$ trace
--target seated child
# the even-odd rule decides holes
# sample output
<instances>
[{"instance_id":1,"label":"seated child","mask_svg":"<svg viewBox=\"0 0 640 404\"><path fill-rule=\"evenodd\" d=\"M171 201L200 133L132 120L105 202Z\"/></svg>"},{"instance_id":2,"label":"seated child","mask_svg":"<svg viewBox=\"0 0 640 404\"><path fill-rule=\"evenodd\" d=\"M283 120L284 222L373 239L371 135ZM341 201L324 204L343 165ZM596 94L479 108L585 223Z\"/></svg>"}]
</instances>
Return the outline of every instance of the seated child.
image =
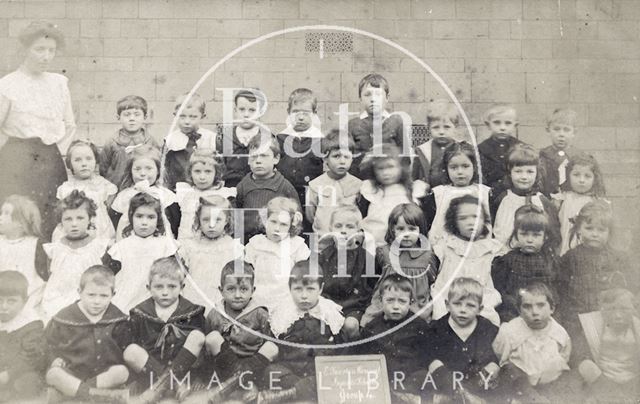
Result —
<instances>
[{"instance_id":1,"label":"seated child","mask_svg":"<svg viewBox=\"0 0 640 404\"><path fill-rule=\"evenodd\" d=\"M44 339L43 324L33 309L26 307L28 296L28 282L24 275L16 271L0 271L0 402L13 402L28 399L37 395L44 384L41 375L45 368L45 357L46 347Z\"/></svg>"},{"instance_id":2,"label":"seated child","mask_svg":"<svg viewBox=\"0 0 640 404\"><path fill-rule=\"evenodd\" d=\"M137 400L144 403L154 403L160 400L174 384L175 380L182 381L189 372L199 355L205 340L204 332L204 308L189 301L180 295L184 286L184 272L175 256L157 259L150 268L148 288L151 296L130 311L129 334L122 337L129 343L123 354L125 363L137 376L142 386L150 386Z\"/></svg>"},{"instance_id":3,"label":"seated child","mask_svg":"<svg viewBox=\"0 0 640 404\"><path fill-rule=\"evenodd\" d=\"M436 100L429 103L427 114L427 126L430 137L428 141L420 145L415 148L416 155L416 159L414 160L412 177L414 181L414 188L424 187L423 193L427 193L436 186L447 183L446 165L442 165L444 150L450 145L456 142L457 136L457 127L461 119L456 107L454 104L446 100Z\"/></svg>"},{"instance_id":4,"label":"seated child","mask_svg":"<svg viewBox=\"0 0 640 404\"><path fill-rule=\"evenodd\" d=\"M410 119L406 113L397 112L389 113L386 108L388 102L389 88L388 81L381 75L377 73L371 73L361 79L358 86L358 94L361 106L361 112L360 116L350 119L348 123L348 133L355 143L355 150L354 161L349 172L360 179L369 179L366 175L360 173L360 164L366 153L370 152L374 146L379 146L380 141L384 144L392 144L397 147L403 155L409 155L411 143L409 133L404 133L404 129L411 127ZM381 139L376 138L381 135ZM376 136L377 132L381 134Z\"/></svg>"},{"instance_id":5,"label":"seated child","mask_svg":"<svg viewBox=\"0 0 640 404\"><path fill-rule=\"evenodd\" d=\"M414 290L410 279L398 274L391 273L380 282L379 288L380 292L376 298L381 300L382 311L376 314L372 320L363 327L361 334L362 338L375 338L370 342L355 347L356 352L362 354L385 354L388 375L393 391L403 392L416 393L420 386L410 382L418 371L423 365L425 359L425 335L427 331L427 323L419 317L410 319L415 313L411 311L410 307L414 297ZM406 386L394 381L405 380ZM384 337L378 335L388 332Z\"/></svg>"},{"instance_id":6,"label":"seated child","mask_svg":"<svg viewBox=\"0 0 640 404\"><path fill-rule=\"evenodd\" d=\"M311 90L304 88L298 88L292 92L289 97L287 111L287 126L277 137L282 154L276 167L294 187L298 193L299 200L304 201L307 188L312 180L323 174L323 162L321 154L321 144L323 135L318 126L320 122L317 113L317 99ZM311 231L310 222L308 226L303 226L305 232Z\"/></svg>"},{"instance_id":7,"label":"seated child","mask_svg":"<svg viewBox=\"0 0 640 404\"><path fill-rule=\"evenodd\" d=\"M120 191L124 188L121 185L127 171L126 167L132 150L141 145L148 145L159 149L157 142L150 136L146 130L145 125L148 109L146 100L140 96L132 95L128 95L119 100L116 105L117 113L117 117L122 126L114 137L108 140L101 150L99 161L100 170L100 174L111 183L117 186Z\"/></svg>"},{"instance_id":8,"label":"seated child","mask_svg":"<svg viewBox=\"0 0 640 404\"><path fill-rule=\"evenodd\" d=\"M569 159L581 152L572 145L576 130L576 114L573 110L560 108L554 110L548 120L546 129L549 134L552 144L540 150L540 157L542 166L544 169L545 175L542 180L542 185L541 190L545 195L550 196L560 191L560 186L568 179L565 174L565 168Z\"/></svg>"},{"instance_id":9,"label":"seated child","mask_svg":"<svg viewBox=\"0 0 640 404\"><path fill-rule=\"evenodd\" d=\"M480 315L483 298L483 286L473 278L457 278L452 282L447 294L446 305L448 314L432 323L425 342L430 346L427 355L428 370L432 377L432 383L428 379L423 385L423 396L428 394L434 386L438 394L451 395L454 391L467 397L475 395L484 396L490 394L489 390L495 388L499 371L498 360L492 349L492 344L498 332L498 328L487 319Z\"/></svg>"},{"instance_id":10,"label":"seated child","mask_svg":"<svg viewBox=\"0 0 640 404\"><path fill-rule=\"evenodd\" d=\"M236 187L245 176L251 172L248 162L249 148L249 142L252 138L261 133L270 134L267 129L258 122L259 113L259 109L263 107L266 101L259 90L253 90L248 89L239 91L234 95L233 126L229 132L225 129L222 136L217 137L216 151L223 154L226 170L223 178L224 182L227 187Z\"/></svg>"},{"instance_id":11,"label":"seated child","mask_svg":"<svg viewBox=\"0 0 640 404\"><path fill-rule=\"evenodd\" d=\"M236 206L241 209L251 209L244 212L243 234L245 243L254 235L259 234L260 221L257 209L264 208L270 200L277 196L292 198L300 205L297 192L291 183L275 168L280 158L280 147L276 138L271 136L264 138L261 134L253 137L249 142L249 165L252 173L247 174L237 186L237 193ZM236 234L240 236L238 227L236 223Z\"/></svg>"},{"instance_id":12,"label":"seated child","mask_svg":"<svg viewBox=\"0 0 640 404\"><path fill-rule=\"evenodd\" d=\"M609 402L615 401L628 402L640 399L640 322L634 304L634 297L632 293L624 289L611 289L601 292L600 297L600 311L581 314L579 316L584 336L577 338L575 349L579 362L578 370L587 386L586 396Z\"/></svg>"},{"instance_id":13,"label":"seated child","mask_svg":"<svg viewBox=\"0 0 640 404\"><path fill-rule=\"evenodd\" d=\"M354 206L341 206L334 209L330 216L329 238L326 248L319 253L318 260L319 265L324 271L325 279L322 296L339 304L345 317L345 337L351 340L358 338L360 326L360 320L371 300L373 286L378 278L375 272L375 258L363 246L360 224L362 217L360 211Z\"/></svg>"},{"instance_id":14,"label":"seated child","mask_svg":"<svg viewBox=\"0 0 640 404\"><path fill-rule=\"evenodd\" d=\"M267 374L273 374L280 380L274 386L282 388L259 392L258 402L277 403L289 400L312 400L316 398L315 356L331 354L330 346L339 342L344 320L339 305L321 296L324 280L322 268L311 265L310 261L297 262L291 271L289 279L290 297L278 305L271 314L271 329L276 338L295 344L326 345L326 349L301 348L289 345L281 345L278 361L267 368Z\"/></svg>"},{"instance_id":15,"label":"seated child","mask_svg":"<svg viewBox=\"0 0 640 404\"><path fill-rule=\"evenodd\" d=\"M190 176L188 170L191 156L196 149L208 149L215 150L217 134L200 126L202 120L205 116L205 102L199 94L193 93L189 99L186 93L177 98L174 108L174 115L177 119L177 127L166 136L163 147L165 155L164 168L164 185L169 189L175 192L177 183L186 181Z\"/></svg>"},{"instance_id":16,"label":"seated child","mask_svg":"<svg viewBox=\"0 0 640 404\"><path fill-rule=\"evenodd\" d=\"M505 177L509 172L507 168L507 158L513 146L521 142L516 138L518 123L516 111L513 107L504 105L498 105L491 108L485 113L484 122L490 132L490 137L479 144L478 149L481 161L483 185L484 184L492 188L495 194L500 194L505 188L503 182Z\"/></svg>"},{"instance_id":17,"label":"seated child","mask_svg":"<svg viewBox=\"0 0 640 404\"><path fill-rule=\"evenodd\" d=\"M212 311L207 315L205 327L206 337L205 342L206 350L212 357L212 367L221 381L226 381L220 388L201 393L193 394L189 399L194 403L206 401L219 402L230 398L233 393L238 390L241 376L246 384L250 380L260 379L266 367L277 357L278 347L275 343L266 340L261 336L272 336L269 321L269 314L266 308L257 304L253 298L255 274L252 265L240 260L227 262L222 270L219 287L222 299ZM241 268L237 274L236 267ZM256 333L248 332L253 329ZM242 375L245 371L249 374Z\"/></svg>"},{"instance_id":18,"label":"seated child","mask_svg":"<svg viewBox=\"0 0 640 404\"><path fill-rule=\"evenodd\" d=\"M305 211L306 217L313 225L313 230L319 238L329 232L331 212L339 206L345 205L356 206L356 200L362 181L348 172L353 161L353 140L349 138L344 139L341 145L339 130L334 129L321 140L322 152L327 171L309 182L305 199ZM324 246L320 239L320 248Z\"/></svg>"},{"instance_id":19,"label":"seated child","mask_svg":"<svg viewBox=\"0 0 640 404\"><path fill-rule=\"evenodd\" d=\"M564 383L563 373L569 370L568 363L571 351L571 340L565 329L551 317L555 309L555 301L550 289L542 283L534 282L519 291L518 296L518 305L521 315L507 323L503 323L493 344L493 348L496 354L500 359L501 373L507 386L516 394L524 393L524 397L532 398L538 394L549 395L551 399L556 394L556 388L560 388ZM557 398L551 402L558 402ZM532 390L531 385L537 388Z\"/></svg>"},{"instance_id":20,"label":"seated child","mask_svg":"<svg viewBox=\"0 0 640 404\"><path fill-rule=\"evenodd\" d=\"M50 366L46 374L47 384L66 397L75 397L82 400L93 400L110 397L124 399L128 398L128 390L107 391L126 384L130 373L123 362L122 349L116 335L127 327L127 317L110 301L114 295L115 278L111 270L101 265L95 265L88 268L80 278L79 290L80 300L64 308L53 317L45 329L50 359Z\"/></svg>"}]
</instances>

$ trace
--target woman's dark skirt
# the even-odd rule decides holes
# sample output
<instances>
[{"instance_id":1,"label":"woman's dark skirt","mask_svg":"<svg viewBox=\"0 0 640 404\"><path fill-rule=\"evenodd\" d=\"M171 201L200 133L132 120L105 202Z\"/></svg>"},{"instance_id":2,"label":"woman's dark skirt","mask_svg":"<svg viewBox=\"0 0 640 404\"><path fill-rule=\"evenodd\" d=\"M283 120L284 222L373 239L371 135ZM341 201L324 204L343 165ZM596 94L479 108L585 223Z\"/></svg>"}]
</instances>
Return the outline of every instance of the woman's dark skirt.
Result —
<instances>
[{"instance_id":1,"label":"woman's dark skirt","mask_svg":"<svg viewBox=\"0 0 640 404\"><path fill-rule=\"evenodd\" d=\"M32 199L39 207L42 218L42 241L49 241L52 233L57 224L55 212L57 188L68 179L64 162L56 144L46 145L38 138L25 139L9 138L5 144L0 150L0 201L4 200L7 196L15 194L26 196Z\"/></svg>"}]
</instances>

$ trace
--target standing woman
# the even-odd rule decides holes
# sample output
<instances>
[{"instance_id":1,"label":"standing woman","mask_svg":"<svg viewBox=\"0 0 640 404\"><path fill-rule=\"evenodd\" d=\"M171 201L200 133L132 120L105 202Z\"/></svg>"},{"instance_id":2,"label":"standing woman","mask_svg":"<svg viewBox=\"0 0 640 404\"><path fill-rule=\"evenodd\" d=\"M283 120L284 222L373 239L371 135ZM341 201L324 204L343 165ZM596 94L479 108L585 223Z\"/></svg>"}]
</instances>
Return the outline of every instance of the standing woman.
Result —
<instances>
[{"instance_id":1,"label":"standing woman","mask_svg":"<svg viewBox=\"0 0 640 404\"><path fill-rule=\"evenodd\" d=\"M65 45L62 33L51 23L38 21L33 22L20 33L19 39L23 47L23 61L18 69L0 79L0 200L11 194L25 195L35 201L42 214L42 237L48 241L56 224L54 209L56 201L56 189L68 178L62 157L73 138L75 130L75 123L66 76L58 74L46 72L58 49Z\"/></svg>"}]
</instances>

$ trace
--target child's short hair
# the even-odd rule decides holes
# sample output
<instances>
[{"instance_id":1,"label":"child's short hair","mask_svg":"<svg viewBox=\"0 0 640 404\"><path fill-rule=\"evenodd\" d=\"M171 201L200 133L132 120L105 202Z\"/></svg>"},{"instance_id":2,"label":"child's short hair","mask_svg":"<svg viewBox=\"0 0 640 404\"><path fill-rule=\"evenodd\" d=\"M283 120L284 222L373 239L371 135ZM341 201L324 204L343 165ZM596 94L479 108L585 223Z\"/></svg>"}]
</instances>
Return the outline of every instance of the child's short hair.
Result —
<instances>
[{"instance_id":1,"label":"child's short hair","mask_svg":"<svg viewBox=\"0 0 640 404\"><path fill-rule=\"evenodd\" d=\"M274 157L279 157L281 153L280 146L278 141L276 137L269 135L267 139L263 139L262 133L258 133L251 138L247 146L249 151L259 150L268 145L269 149L274 153Z\"/></svg>"},{"instance_id":2,"label":"child's short hair","mask_svg":"<svg viewBox=\"0 0 640 404\"><path fill-rule=\"evenodd\" d=\"M212 149L200 148L196 148L190 156L189 163L186 172L187 173L186 180L190 185L194 185L191 173L193 166L198 163L213 165L215 172L213 183L214 187L222 186L223 177L225 173L225 165L222 156Z\"/></svg>"},{"instance_id":3,"label":"child's short hair","mask_svg":"<svg viewBox=\"0 0 640 404\"><path fill-rule=\"evenodd\" d=\"M330 224L333 224L336 216L339 214L350 214L356 218L359 225L363 218L360 210L356 206L350 205L343 205L339 206L332 210L330 218Z\"/></svg>"},{"instance_id":4,"label":"child's short hair","mask_svg":"<svg viewBox=\"0 0 640 404\"><path fill-rule=\"evenodd\" d=\"M295 282L302 282L303 285L307 285L311 283L317 283L321 288L324 283L324 277L322 268L319 264L311 266L311 261L306 260L297 262L293 267L290 273L288 282L289 288Z\"/></svg>"},{"instance_id":5,"label":"child's short hair","mask_svg":"<svg viewBox=\"0 0 640 404\"><path fill-rule=\"evenodd\" d=\"M395 241L397 236L395 233L394 228L400 218L403 218L406 224L409 225L418 226L420 234L426 237L428 229L425 217L422 209L413 203L405 203L396 206L389 215L387 230L384 238L386 243L390 245Z\"/></svg>"},{"instance_id":6,"label":"child's short hair","mask_svg":"<svg viewBox=\"0 0 640 404\"><path fill-rule=\"evenodd\" d=\"M576 112L570 109L562 108L558 108L553 111L549 118L547 122L547 129L554 123L559 123L574 127L575 127L576 118L577 116Z\"/></svg>"},{"instance_id":7,"label":"child's short hair","mask_svg":"<svg viewBox=\"0 0 640 404\"><path fill-rule=\"evenodd\" d=\"M604 197L606 193L602 172L596 159L591 155L587 153L579 153L571 157L570 157L565 169L565 182L559 187L563 191L571 191L570 176L572 169L577 166L585 166L590 168L594 176L593 186L588 193L595 197Z\"/></svg>"},{"instance_id":8,"label":"child's short hair","mask_svg":"<svg viewBox=\"0 0 640 404\"><path fill-rule=\"evenodd\" d=\"M120 189L130 188L135 184L132 175L132 169L135 161L142 158L148 158L155 162L157 170L157 177L155 182L149 185L155 185L161 177L161 151L157 148L149 144L141 144L134 147L129 153L128 159Z\"/></svg>"},{"instance_id":9,"label":"child's short hair","mask_svg":"<svg viewBox=\"0 0 640 404\"><path fill-rule=\"evenodd\" d=\"M409 293L411 301L413 301L415 297L415 291L410 279L406 277L396 273L391 273L381 280L380 287L380 298L382 299L387 291L394 289Z\"/></svg>"},{"instance_id":10,"label":"child's short hair","mask_svg":"<svg viewBox=\"0 0 640 404\"><path fill-rule=\"evenodd\" d=\"M401 168L401 176L400 181L405 187L410 195L413 181L411 176L409 160L401 156L401 150L396 145L388 143L383 143L381 146L381 153L377 154L373 152L366 153L360 164L360 168L361 178L372 179L377 187L379 185L375 175L375 167L382 162L390 159L395 160L398 162Z\"/></svg>"},{"instance_id":11,"label":"child's short hair","mask_svg":"<svg viewBox=\"0 0 640 404\"><path fill-rule=\"evenodd\" d=\"M66 167L70 170L72 174L75 174L71 163L73 150L81 146L88 146L91 150L94 156L96 162L96 166L99 166L100 163L99 152L96 146L92 142L85 140L79 139L73 141L70 145L68 149L64 159Z\"/></svg>"},{"instance_id":12,"label":"child's short hair","mask_svg":"<svg viewBox=\"0 0 640 404\"><path fill-rule=\"evenodd\" d=\"M312 111L313 113L317 113L317 99L312 90L305 88L298 88L293 91L289 96L288 103L287 112L290 113L293 105L299 103L307 101L311 101Z\"/></svg>"},{"instance_id":13,"label":"child's short hair","mask_svg":"<svg viewBox=\"0 0 640 404\"><path fill-rule=\"evenodd\" d=\"M142 111L146 118L148 112L148 108L147 101L143 97L135 95L128 95L118 100L116 105L118 117L124 111L131 109L137 109Z\"/></svg>"},{"instance_id":14,"label":"child's short hair","mask_svg":"<svg viewBox=\"0 0 640 404\"><path fill-rule=\"evenodd\" d=\"M507 165L509 172L513 167L528 166L532 165L537 166L539 165L539 151L532 146L524 143L520 143L515 145L508 155L507 160Z\"/></svg>"},{"instance_id":15,"label":"child's short hair","mask_svg":"<svg viewBox=\"0 0 640 404\"><path fill-rule=\"evenodd\" d=\"M56 48L64 48L65 44L64 35L62 31L58 27L58 26L46 21L33 21L19 33L18 38L20 43L26 48L30 47L37 39L44 37L53 39L56 43Z\"/></svg>"},{"instance_id":16,"label":"child's short hair","mask_svg":"<svg viewBox=\"0 0 640 404\"><path fill-rule=\"evenodd\" d=\"M111 287L112 292L115 287L115 276L112 270L103 265L93 265L86 269L82 274L80 278L80 283L79 287L80 291L84 290L84 289L88 283L93 283L100 286L107 286Z\"/></svg>"},{"instance_id":17,"label":"child's short hair","mask_svg":"<svg viewBox=\"0 0 640 404\"><path fill-rule=\"evenodd\" d=\"M261 93L257 87L252 89L244 89L239 91L235 93L234 98L234 105L237 106L237 102L239 98L246 98L249 102L257 104L258 110L265 102ZM252 90L256 90L256 92L250 91Z\"/></svg>"},{"instance_id":18,"label":"child's short hair","mask_svg":"<svg viewBox=\"0 0 640 404\"><path fill-rule=\"evenodd\" d=\"M546 212L540 207L533 204L526 204L517 209L514 214L514 225L513 230L508 242L509 247L514 248L515 246L514 241L517 241L517 233L519 230L536 232L541 231L545 233L545 239L543 249L550 251L554 246L550 245L554 239L551 235L551 231L549 218Z\"/></svg>"},{"instance_id":19,"label":"child's short hair","mask_svg":"<svg viewBox=\"0 0 640 404\"><path fill-rule=\"evenodd\" d=\"M11 296L19 296L26 302L28 295L28 281L24 275L18 271L8 270L6 271L0 271L0 296L6 297Z\"/></svg>"},{"instance_id":20,"label":"child's short hair","mask_svg":"<svg viewBox=\"0 0 640 404\"><path fill-rule=\"evenodd\" d=\"M460 277L453 280L448 291L447 300L450 302L457 300L469 298L476 300L481 307L483 299L483 286L476 279L465 277Z\"/></svg>"},{"instance_id":21,"label":"child's short hair","mask_svg":"<svg viewBox=\"0 0 640 404\"><path fill-rule=\"evenodd\" d=\"M427 122L427 127L429 127L432 122L448 120L455 126L458 126L461 119L460 114L455 104L443 99L437 99L439 100L434 100L429 103L427 109L427 114L426 118Z\"/></svg>"},{"instance_id":22,"label":"child's short hair","mask_svg":"<svg viewBox=\"0 0 640 404\"><path fill-rule=\"evenodd\" d=\"M161 204L160 200L144 192L139 192L130 199L128 214L129 223L123 230L123 236L128 237L133 232L133 217L137 209L142 206L152 206L157 214L157 220L156 229L153 236L158 236L166 234L164 225L162 204Z\"/></svg>"},{"instance_id":23,"label":"child's short hair","mask_svg":"<svg viewBox=\"0 0 640 404\"><path fill-rule=\"evenodd\" d=\"M71 191L71 193L64 198L58 201L56 207L56 213L58 222L60 222L64 211L73 209L77 209L84 206L87 212L89 219L96 217L97 208L97 204L82 191L75 189ZM92 228L93 224L90 224L90 228Z\"/></svg>"},{"instance_id":24,"label":"child's short hair","mask_svg":"<svg viewBox=\"0 0 640 404\"><path fill-rule=\"evenodd\" d=\"M572 220L573 225L570 232L569 245L572 246L571 242L577 239L580 226L585 223L590 224L599 224L609 228L609 239L611 239L611 235L614 227L613 212L609 202L603 199L596 199L585 204L577 215Z\"/></svg>"},{"instance_id":25,"label":"child's short hair","mask_svg":"<svg viewBox=\"0 0 640 404\"><path fill-rule=\"evenodd\" d=\"M375 88L383 88L387 97L389 94L389 85L387 80L381 75L377 73L370 73L361 79L358 86L358 97L361 98L363 88L369 85Z\"/></svg>"},{"instance_id":26,"label":"child's short hair","mask_svg":"<svg viewBox=\"0 0 640 404\"><path fill-rule=\"evenodd\" d=\"M179 96L176 100L174 108L174 113L178 111L183 104L185 104L182 110L189 108L196 108L200 112L203 117L206 115L205 112L206 104L204 100L198 93L193 93L188 99L188 92Z\"/></svg>"},{"instance_id":27,"label":"child's short hair","mask_svg":"<svg viewBox=\"0 0 640 404\"><path fill-rule=\"evenodd\" d=\"M599 304L601 310L605 310L616 307L617 308L626 308L631 310L636 311L636 306L635 297L632 292L626 289L622 288L614 288L610 289L607 289L599 293Z\"/></svg>"},{"instance_id":28,"label":"child's short hair","mask_svg":"<svg viewBox=\"0 0 640 404\"><path fill-rule=\"evenodd\" d=\"M224 232L228 235L233 234L234 228L233 210L229 200L219 195L212 195L210 196L206 196L200 197L198 206L194 218L194 222L192 228L195 234L198 234L201 227L200 224L200 216L203 210L207 208L220 209L226 216L227 221L224 228Z\"/></svg>"},{"instance_id":29,"label":"child's short hair","mask_svg":"<svg viewBox=\"0 0 640 404\"><path fill-rule=\"evenodd\" d=\"M512 106L506 105L500 104L502 105L497 105L493 106L486 111L484 115L484 122L487 126L490 123L494 116L499 115L509 114L513 114L514 118L517 123L517 114L516 109Z\"/></svg>"},{"instance_id":30,"label":"child's short hair","mask_svg":"<svg viewBox=\"0 0 640 404\"><path fill-rule=\"evenodd\" d=\"M457 215L459 206L465 204L471 204L477 206L481 203L476 196L470 195L463 195L463 196L455 198L451 201L446 213L445 214L445 230L450 234L461 237L460 231L457 226ZM477 233L479 237L486 237L490 232L491 218L484 205L479 205L483 216L482 227Z\"/></svg>"},{"instance_id":31,"label":"child's short hair","mask_svg":"<svg viewBox=\"0 0 640 404\"><path fill-rule=\"evenodd\" d=\"M297 201L291 198L283 197L274 197L269 201L265 207L267 211L266 219L274 213L285 212L289 214L291 218L291 223L289 233L291 237L298 235L302 229L303 219L300 207Z\"/></svg>"},{"instance_id":32,"label":"child's short hair","mask_svg":"<svg viewBox=\"0 0 640 404\"><path fill-rule=\"evenodd\" d=\"M545 296L552 310L555 310L555 299L553 293L549 287L545 284L539 281L535 281L530 283L524 287L519 289L517 295L517 306L520 310L522 303L522 296L524 292L534 295Z\"/></svg>"},{"instance_id":33,"label":"child's short hair","mask_svg":"<svg viewBox=\"0 0 640 404\"><path fill-rule=\"evenodd\" d=\"M3 204L7 203L13 206L12 219L21 223L26 233L31 236L40 237L41 235L41 215L38 206L28 197L20 195L9 195L3 202Z\"/></svg>"},{"instance_id":34,"label":"child's short hair","mask_svg":"<svg viewBox=\"0 0 640 404\"><path fill-rule=\"evenodd\" d=\"M157 259L152 263L149 274L149 285L151 284L152 280L155 276L162 278L167 278L178 281L181 283L184 281L185 275L181 264L178 260L176 256L173 255L171 256Z\"/></svg>"},{"instance_id":35,"label":"child's short hair","mask_svg":"<svg viewBox=\"0 0 640 404\"><path fill-rule=\"evenodd\" d=\"M448 173L448 166L451 159L460 154L466 156L471 161L473 168L473 174L471 179L471 183L478 183L478 173L479 171L477 161L476 151L474 146L465 141L461 142L455 142L446 147L443 154L442 164L441 169L446 173L445 178L445 184L451 184L452 182Z\"/></svg>"},{"instance_id":36,"label":"child's short hair","mask_svg":"<svg viewBox=\"0 0 640 404\"><path fill-rule=\"evenodd\" d=\"M255 272L254 268L252 264L240 259L227 262L222 269L220 277L220 284L223 288L227 277L230 276L240 278L248 278L253 286L255 279ZM236 267L240 267L242 272L240 274L236 273Z\"/></svg>"},{"instance_id":37,"label":"child's short hair","mask_svg":"<svg viewBox=\"0 0 640 404\"><path fill-rule=\"evenodd\" d=\"M331 152L335 150L348 150L353 153L355 150L355 143L351 136L347 136L343 138L341 138L339 129L331 129L321 140L321 153L326 156Z\"/></svg>"}]
</instances>

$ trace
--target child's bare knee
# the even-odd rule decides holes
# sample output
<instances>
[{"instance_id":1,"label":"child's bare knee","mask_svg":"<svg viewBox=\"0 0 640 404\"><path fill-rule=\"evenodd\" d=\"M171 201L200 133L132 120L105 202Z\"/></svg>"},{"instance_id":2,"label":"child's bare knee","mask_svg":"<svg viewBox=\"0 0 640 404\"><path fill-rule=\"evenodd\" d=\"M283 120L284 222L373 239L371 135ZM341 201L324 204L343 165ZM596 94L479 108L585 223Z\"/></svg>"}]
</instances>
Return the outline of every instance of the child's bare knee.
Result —
<instances>
[{"instance_id":1,"label":"child's bare knee","mask_svg":"<svg viewBox=\"0 0 640 404\"><path fill-rule=\"evenodd\" d=\"M205 337L205 344L207 351L213 355L217 355L220 352L222 344L224 343L224 339L221 334L217 331L213 331Z\"/></svg>"},{"instance_id":2,"label":"child's bare knee","mask_svg":"<svg viewBox=\"0 0 640 404\"><path fill-rule=\"evenodd\" d=\"M131 344L124 350L123 355L124 362L129 366L137 370L139 370L143 368L148 358L148 354L143 348L136 344Z\"/></svg>"},{"instance_id":3,"label":"child's bare knee","mask_svg":"<svg viewBox=\"0 0 640 404\"><path fill-rule=\"evenodd\" d=\"M265 357L271 362L272 362L277 358L279 351L278 346L274 343L270 341L266 341L260 348L257 352L261 354Z\"/></svg>"},{"instance_id":4,"label":"child's bare knee","mask_svg":"<svg viewBox=\"0 0 640 404\"><path fill-rule=\"evenodd\" d=\"M53 386L56 384L60 377L64 372L65 371L61 368L57 367L52 367L54 368L51 368L47 371L45 376L45 380L48 385Z\"/></svg>"},{"instance_id":5,"label":"child's bare knee","mask_svg":"<svg viewBox=\"0 0 640 404\"><path fill-rule=\"evenodd\" d=\"M356 318L352 317L347 317L344 322L343 327L344 332L349 336L357 336L359 333L360 328L360 324L358 320Z\"/></svg>"},{"instance_id":6,"label":"child's bare knee","mask_svg":"<svg viewBox=\"0 0 640 404\"><path fill-rule=\"evenodd\" d=\"M189 334L186 339L184 345L185 348L194 353L199 352L204 345L205 341L205 336L201 331L197 330L192 330Z\"/></svg>"},{"instance_id":7,"label":"child's bare knee","mask_svg":"<svg viewBox=\"0 0 640 404\"><path fill-rule=\"evenodd\" d=\"M110 368L110 370L113 374L116 384L125 384L129 377L129 372L128 368L124 365L115 365Z\"/></svg>"}]
</instances>

